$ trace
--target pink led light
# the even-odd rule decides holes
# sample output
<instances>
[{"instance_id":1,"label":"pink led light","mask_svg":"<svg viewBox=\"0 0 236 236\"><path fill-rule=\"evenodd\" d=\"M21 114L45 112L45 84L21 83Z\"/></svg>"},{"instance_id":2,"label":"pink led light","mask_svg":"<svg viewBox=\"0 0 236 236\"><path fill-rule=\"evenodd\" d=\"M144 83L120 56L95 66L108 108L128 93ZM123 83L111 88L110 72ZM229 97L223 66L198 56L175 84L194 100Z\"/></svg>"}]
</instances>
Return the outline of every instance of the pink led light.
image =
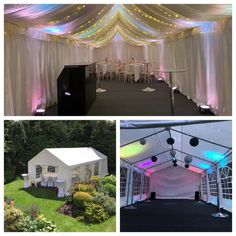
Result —
<instances>
[{"instance_id":1,"label":"pink led light","mask_svg":"<svg viewBox=\"0 0 236 236\"><path fill-rule=\"evenodd\" d=\"M148 159L148 160L145 161L138 164L139 169L140 168L144 168L154 163L152 161Z\"/></svg>"},{"instance_id":2,"label":"pink led light","mask_svg":"<svg viewBox=\"0 0 236 236\"><path fill-rule=\"evenodd\" d=\"M145 172L150 176L153 172L154 174L154 169L150 169Z\"/></svg>"},{"instance_id":3,"label":"pink led light","mask_svg":"<svg viewBox=\"0 0 236 236\"><path fill-rule=\"evenodd\" d=\"M188 169L192 171L200 174L201 172L202 174L202 170L196 167L190 165L190 167Z\"/></svg>"}]
</instances>

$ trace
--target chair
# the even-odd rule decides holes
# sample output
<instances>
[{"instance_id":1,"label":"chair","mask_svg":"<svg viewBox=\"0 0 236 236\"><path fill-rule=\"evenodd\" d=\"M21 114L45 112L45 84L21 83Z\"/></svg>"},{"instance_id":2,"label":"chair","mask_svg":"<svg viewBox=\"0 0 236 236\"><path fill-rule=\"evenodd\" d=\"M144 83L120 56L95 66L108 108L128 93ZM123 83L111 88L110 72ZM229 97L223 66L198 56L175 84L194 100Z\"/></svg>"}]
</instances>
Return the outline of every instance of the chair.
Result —
<instances>
[{"instance_id":1,"label":"chair","mask_svg":"<svg viewBox=\"0 0 236 236\"><path fill-rule=\"evenodd\" d=\"M40 183L41 180L39 179L30 179L31 186L35 186L37 188L39 183Z\"/></svg>"},{"instance_id":2,"label":"chair","mask_svg":"<svg viewBox=\"0 0 236 236\"><path fill-rule=\"evenodd\" d=\"M114 76L116 79L116 64L109 64L108 69L109 77L111 80Z\"/></svg>"},{"instance_id":3,"label":"chair","mask_svg":"<svg viewBox=\"0 0 236 236\"><path fill-rule=\"evenodd\" d=\"M47 185L47 181L45 177L43 175L41 178L41 186L46 187Z\"/></svg>"},{"instance_id":4,"label":"chair","mask_svg":"<svg viewBox=\"0 0 236 236\"><path fill-rule=\"evenodd\" d=\"M54 186L53 182L53 178L50 176L48 177L47 186L49 187L53 187Z\"/></svg>"},{"instance_id":5,"label":"chair","mask_svg":"<svg viewBox=\"0 0 236 236\"><path fill-rule=\"evenodd\" d=\"M146 84L146 82L149 83L150 81L150 63L145 63L141 68L140 78L141 80L143 79Z\"/></svg>"},{"instance_id":6,"label":"chair","mask_svg":"<svg viewBox=\"0 0 236 236\"><path fill-rule=\"evenodd\" d=\"M119 80L120 80L122 76L124 80L125 76L125 72L124 67L125 69L125 64L123 63L121 63L120 67L118 64L117 71L117 76Z\"/></svg>"},{"instance_id":7,"label":"chair","mask_svg":"<svg viewBox=\"0 0 236 236\"><path fill-rule=\"evenodd\" d=\"M124 82L125 84L126 80L129 80L131 83L132 84L134 76L134 73L132 69L131 65L126 65L125 68L125 75Z\"/></svg>"}]
</instances>

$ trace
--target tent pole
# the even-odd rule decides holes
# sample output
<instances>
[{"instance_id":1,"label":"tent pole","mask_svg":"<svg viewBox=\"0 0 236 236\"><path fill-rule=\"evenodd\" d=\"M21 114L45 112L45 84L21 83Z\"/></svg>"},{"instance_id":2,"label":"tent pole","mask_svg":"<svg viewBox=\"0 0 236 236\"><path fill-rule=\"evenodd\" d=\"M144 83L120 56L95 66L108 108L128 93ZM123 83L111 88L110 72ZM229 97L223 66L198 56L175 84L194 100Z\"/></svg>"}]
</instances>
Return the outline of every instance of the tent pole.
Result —
<instances>
[{"instance_id":1,"label":"tent pole","mask_svg":"<svg viewBox=\"0 0 236 236\"><path fill-rule=\"evenodd\" d=\"M130 188L131 174L131 168L130 166L129 173L128 185L127 198L126 205L129 205L129 200Z\"/></svg>"},{"instance_id":2,"label":"tent pole","mask_svg":"<svg viewBox=\"0 0 236 236\"><path fill-rule=\"evenodd\" d=\"M227 218L228 216L228 215L221 212L220 203L219 188L220 183L217 181L217 211L216 213L212 213L211 216L217 218Z\"/></svg>"},{"instance_id":3,"label":"tent pole","mask_svg":"<svg viewBox=\"0 0 236 236\"><path fill-rule=\"evenodd\" d=\"M132 192L131 199L131 203L129 206L129 198L130 192L131 178L131 173L133 172L132 167L134 166L131 165L129 173L129 179L128 186L127 199L127 203L126 201L127 207L126 205L125 209L138 209L132 205L133 203L133 194Z\"/></svg>"},{"instance_id":4,"label":"tent pole","mask_svg":"<svg viewBox=\"0 0 236 236\"><path fill-rule=\"evenodd\" d=\"M222 147L227 149L231 149L231 147L230 147L216 143L202 138L199 138L199 137L188 134L182 131L177 130L172 128L169 128L173 131L190 137L196 137L200 140L208 143Z\"/></svg>"},{"instance_id":5,"label":"tent pole","mask_svg":"<svg viewBox=\"0 0 236 236\"><path fill-rule=\"evenodd\" d=\"M146 158L133 162L131 163L136 164L138 163L146 160L151 158L151 156ZM169 149L167 150L153 155L152 156L157 156L165 153L170 151L172 149Z\"/></svg>"},{"instance_id":6,"label":"tent pole","mask_svg":"<svg viewBox=\"0 0 236 236\"><path fill-rule=\"evenodd\" d=\"M215 163L210 161L209 160L205 159L202 158L191 154L183 151L181 151L177 149L174 149L178 152L186 155L191 155L193 157L202 161L207 162L211 164Z\"/></svg>"},{"instance_id":7,"label":"tent pole","mask_svg":"<svg viewBox=\"0 0 236 236\"><path fill-rule=\"evenodd\" d=\"M166 129L162 129L164 130L161 130L157 132L153 133L149 135L147 135L136 140L134 140L125 144L124 144L119 147L123 147L136 142L140 141L140 139L143 139L151 137L155 135L163 132L167 130Z\"/></svg>"},{"instance_id":8,"label":"tent pole","mask_svg":"<svg viewBox=\"0 0 236 236\"><path fill-rule=\"evenodd\" d=\"M141 181L140 194L140 201L142 201L143 188L144 180L144 173L146 172L143 172L141 176Z\"/></svg>"},{"instance_id":9,"label":"tent pole","mask_svg":"<svg viewBox=\"0 0 236 236\"><path fill-rule=\"evenodd\" d=\"M151 179L149 175L149 179L148 190L148 199L144 202L152 202L150 199L150 185Z\"/></svg>"},{"instance_id":10,"label":"tent pole","mask_svg":"<svg viewBox=\"0 0 236 236\"><path fill-rule=\"evenodd\" d=\"M216 213L212 213L211 216L217 218L227 218L228 216L228 215L221 212L220 203L220 181L219 177L220 177L218 173L218 168L216 168L216 178L217 184L216 182L217 196L217 211Z\"/></svg>"},{"instance_id":11,"label":"tent pole","mask_svg":"<svg viewBox=\"0 0 236 236\"><path fill-rule=\"evenodd\" d=\"M223 122L228 121L226 120L191 120L175 121L161 120L159 121L155 121L155 123L145 124L129 124L128 122L124 123L125 122L121 123L120 129L136 129L153 128L163 128L177 126L189 125L202 124L208 123ZM132 123L132 120L131 121Z\"/></svg>"}]
</instances>

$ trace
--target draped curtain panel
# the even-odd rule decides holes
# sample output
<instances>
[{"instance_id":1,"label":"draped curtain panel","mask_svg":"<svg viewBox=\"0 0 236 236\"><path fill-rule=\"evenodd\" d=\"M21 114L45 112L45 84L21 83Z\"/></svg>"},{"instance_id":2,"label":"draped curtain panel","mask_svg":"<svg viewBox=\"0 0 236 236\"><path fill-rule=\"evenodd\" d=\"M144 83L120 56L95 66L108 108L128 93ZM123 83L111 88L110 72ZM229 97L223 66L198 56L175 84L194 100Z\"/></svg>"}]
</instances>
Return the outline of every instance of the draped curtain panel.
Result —
<instances>
[{"instance_id":1,"label":"draped curtain panel","mask_svg":"<svg viewBox=\"0 0 236 236\"><path fill-rule=\"evenodd\" d=\"M76 45L66 41L61 41L55 40L44 33L35 30L32 35L23 33L20 28L5 26L5 40L4 44L5 50L4 62L5 70L5 101L5 115L31 115L38 105L42 104L48 107L57 102L57 85L56 81L64 65L83 62L96 61L103 61L107 56L109 60L115 60L120 59L124 62L129 62L133 56L137 61L142 61L145 59L151 63L152 70L161 69L185 69L187 72L173 74L175 84L183 94L190 98L198 105L205 104L210 105L216 115L232 115L232 21L225 26L213 31L204 31L184 37L171 40L162 40L156 44L137 46L132 46L122 39L118 41L114 40L109 44L103 47L95 48L81 44ZM169 74L161 74L167 78Z\"/></svg>"},{"instance_id":2,"label":"draped curtain panel","mask_svg":"<svg viewBox=\"0 0 236 236\"><path fill-rule=\"evenodd\" d=\"M195 195L195 191L199 191L200 189L200 174L184 169L186 168L172 166L170 167L159 171L155 174L151 175L151 192L156 192L156 196L157 198L168 199L194 199Z\"/></svg>"},{"instance_id":3,"label":"draped curtain panel","mask_svg":"<svg viewBox=\"0 0 236 236\"><path fill-rule=\"evenodd\" d=\"M5 96L4 105L5 115L32 115L32 111L36 109L38 105L42 104L46 107L49 107L57 102L57 79L65 64L76 64L82 62L87 62L93 60L93 47L77 46L70 44L66 44L61 42L40 40L26 36L22 34L5 34L4 50L5 84L4 82Z\"/></svg>"},{"instance_id":4,"label":"draped curtain panel","mask_svg":"<svg viewBox=\"0 0 236 236\"><path fill-rule=\"evenodd\" d=\"M100 48L96 48L94 49L94 53L95 61L104 61L104 60L107 56L108 60L117 61L120 59L123 63L128 62L134 57L135 61L143 61L144 59L144 51L142 46L133 46L123 41L119 42L114 41L106 46Z\"/></svg>"},{"instance_id":5,"label":"draped curtain panel","mask_svg":"<svg viewBox=\"0 0 236 236\"><path fill-rule=\"evenodd\" d=\"M175 85L179 88L182 93L192 99L198 105L206 104L211 106L216 115L232 115L232 27L231 23L224 28L209 32L204 32L192 35L188 37L182 38L167 42L163 41L162 43L155 46L148 46L148 60L154 65L154 69L185 69L187 72L173 74L174 81ZM164 75L168 80L168 73Z\"/></svg>"}]
</instances>

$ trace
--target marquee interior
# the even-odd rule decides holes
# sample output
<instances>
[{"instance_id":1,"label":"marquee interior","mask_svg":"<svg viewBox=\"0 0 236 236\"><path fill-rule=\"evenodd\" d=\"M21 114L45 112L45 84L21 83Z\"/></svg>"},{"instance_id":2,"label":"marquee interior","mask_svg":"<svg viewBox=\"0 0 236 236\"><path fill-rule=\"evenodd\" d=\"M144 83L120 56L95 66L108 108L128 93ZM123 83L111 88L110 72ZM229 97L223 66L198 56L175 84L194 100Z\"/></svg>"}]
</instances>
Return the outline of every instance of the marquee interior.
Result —
<instances>
[{"instance_id":1,"label":"marquee interior","mask_svg":"<svg viewBox=\"0 0 236 236\"><path fill-rule=\"evenodd\" d=\"M133 57L138 61L146 60L151 63L153 71L160 69L186 69L186 73L174 75L174 83L182 93L192 99L197 105L202 104L210 105L214 113L218 115L231 115L231 76L232 64L231 60L232 42L232 6L225 4L159 4L155 5L145 4L97 4L78 4L74 5L52 4L37 4L33 5L21 4L6 4L4 10L5 32L5 115L31 115L33 110L41 103L48 107L57 102L56 89L56 80L65 64L85 62L102 61L107 57L111 61L121 60L126 63ZM167 78L164 73L159 75Z\"/></svg>"},{"instance_id":2,"label":"marquee interior","mask_svg":"<svg viewBox=\"0 0 236 236\"><path fill-rule=\"evenodd\" d=\"M150 192L155 192L158 199L195 199L194 192L201 192L201 200L217 205L217 193L216 184L220 183L219 193L220 206L232 212L232 125L231 121L148 121L131 121L121 121L120 158L121 156L121 206L129 205L139 201L145 200L150 194ZM198 138L197 146L190 143L192 138ZM167 142L170 137L175 141L171 145ZM186 162L186 156L191 156L191 162ZM174 166L173 158L176 159L177 166ZM226 178L228 185L224 185ZM157 157L154 162L152 157ZM138 191L133 189L138 187ZM174 151L174 155L170 154ZM139 183L135 182L142 181Z\"/></svg>"}]
</instances>

